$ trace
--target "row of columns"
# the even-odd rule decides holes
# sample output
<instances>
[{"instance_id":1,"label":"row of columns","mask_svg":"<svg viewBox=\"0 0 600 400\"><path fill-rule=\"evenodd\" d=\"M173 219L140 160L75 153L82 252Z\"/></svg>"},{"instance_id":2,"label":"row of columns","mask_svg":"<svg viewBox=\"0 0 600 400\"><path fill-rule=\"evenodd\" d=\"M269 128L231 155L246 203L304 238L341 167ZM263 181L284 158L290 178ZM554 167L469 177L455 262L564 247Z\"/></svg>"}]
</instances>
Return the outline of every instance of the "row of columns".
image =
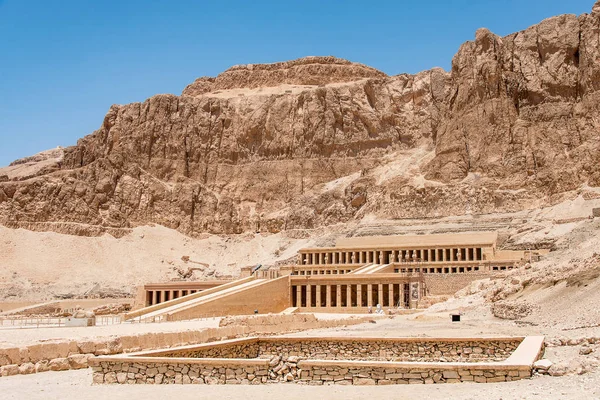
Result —
<instances>
[{"instance_id":1,"label":"row of columns","mask_svg":"<svg viewBox=\"0 0 600 400\"><path fill-rule=\"evenodd\" d=\"M148 306L158 304L167 301L179 298L180 297L197 292L197 290L148 290L146 293L146 305Z\"/></svg>"},{"instance_id":2,"label":"row of columns","mask_svg":"<svg viewBox=\"0 0 600 400\"><path fill-rule=\"evenodd\" d=\"M322 251L307 253L300 253L299 265L355 264L376 263L383 264L399 262L423 261L430 262L465 261L481 261L483 256L483 249L478 247L465 247L461 248L435 248L425 249L391 250L387 251L375 250L345 251Z\"/></svg>"},{"instance_id":3,"label":"row of columns","mask_svg":"<svg viewBox=\"0 0 600 400\"><path fill-rule=\"evenodd\" d=\"M302 269L304 270L299 270L297 274L300 275L332 275L347 274L353 271L351 270L353 269Z\"/></svg>"},{"instance_id":4,"label":"row of columns","mask_svg":"<svg viewBox=\"0 0 600 400\"><path fill-rule=\"evenodd\" d=\"M409 307L409 302L405 297L408 293L408 283L385 284L382 283L378 284L352 284L344 285L336 284L314 285L292 285L292 305L295 307L314 308L323 307L374 307L378 304L384 307L395 307L399 305L403 307Z\"/></svg>"}]
</instances>

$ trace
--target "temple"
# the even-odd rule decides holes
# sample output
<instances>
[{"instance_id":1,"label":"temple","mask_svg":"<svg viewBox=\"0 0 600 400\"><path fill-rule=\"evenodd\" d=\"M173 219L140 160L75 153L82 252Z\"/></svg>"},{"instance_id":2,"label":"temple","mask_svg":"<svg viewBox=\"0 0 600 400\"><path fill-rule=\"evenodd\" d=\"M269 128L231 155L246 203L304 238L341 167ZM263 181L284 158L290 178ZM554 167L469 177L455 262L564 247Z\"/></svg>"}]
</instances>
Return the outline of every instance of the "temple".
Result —
<instances>
[{"instance_id":1,"label":"temple","mask_svg":"<svg viewBox=\"0 0 600 400\"><path fill-rule=\"evenodd\" d=\"M166 301L171 305L170 314L184 318L196 315L229 315L238 313L296 311L365 313L375 309L386 310L411 309L423 307L437 297L451 295L476 280L486 278L539 258L546 250L526 251L502 250L497 248L498 232L480 232L476 233L355 237L338 239L334 247L305 248L300 250L295 264L276 267L242 267L241 280L230 282L170 282L166 284L145 285L143 306L155 306ZM158 306L151 316L165 316ZM171 301L181 299L175 304Z\"/></svg>"}]
</instances>

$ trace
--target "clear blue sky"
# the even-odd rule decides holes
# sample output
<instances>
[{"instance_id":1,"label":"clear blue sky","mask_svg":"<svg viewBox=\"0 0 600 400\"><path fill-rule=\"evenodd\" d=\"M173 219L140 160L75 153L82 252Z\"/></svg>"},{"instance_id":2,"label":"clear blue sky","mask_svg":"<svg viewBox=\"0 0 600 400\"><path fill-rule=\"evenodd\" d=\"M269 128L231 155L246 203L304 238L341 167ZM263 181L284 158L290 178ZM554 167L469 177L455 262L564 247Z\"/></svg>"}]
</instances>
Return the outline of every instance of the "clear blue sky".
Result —
<instances>
[{"instance_id":1,"label":"clear blue sky","mask_svg":"<svg viewBox=\"0 0 600 400\"><path fill-rule=\"evenodd\" d=\"M476 28L485 27L498 34L504 35L523 29L550 16L567 13L578 14L591 11L594 0L337 0L240 0L236 1L140 0L58 0L54 1L0 0L0 167L15 159L54 147L74 145L79 138L98 129L110 105L141 101L157 93L178 93L198 76L214 76L234 64L275 62L311 55L333 55L369 65L392 75L404 72L413 73L436 66L449 70L452 57L462 42L473 39Z\"/></svg>"}]
</instances>

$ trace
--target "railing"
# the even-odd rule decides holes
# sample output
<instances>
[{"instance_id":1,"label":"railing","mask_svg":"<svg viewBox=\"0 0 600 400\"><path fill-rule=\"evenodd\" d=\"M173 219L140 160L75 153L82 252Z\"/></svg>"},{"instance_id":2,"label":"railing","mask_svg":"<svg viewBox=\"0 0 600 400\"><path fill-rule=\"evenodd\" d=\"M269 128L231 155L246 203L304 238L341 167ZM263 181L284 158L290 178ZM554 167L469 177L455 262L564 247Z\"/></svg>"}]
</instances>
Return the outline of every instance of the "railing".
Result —
<instances>
[{"instance_id":1,"label":"railing","mask_svg":"<svg viewBox=\"0 0 600 400\"><path fill-rule=\"evenodd\" d=\"M0 328L30 328L35 327L37 328L42 327L59 326L64 326L67 318L61 317L0 317Z\"/></svg>"},{"instance_id":2,"label":"railing","mask_svg":"<svg viewBox=\"0 0 600 400\"><path fill-rule=\"evenodd\" d=\"M204 321L213 320L221 317L216 317L212 314L208 315L202 315L198 317L189 318L189 317L174 315L169 315L167 318L167 314L162 314L152 317L148 317L144 318L143 316L129 319L125 322L130 323L138 323L142 324L149 323L172 322L177 321Z\"/></svg>"},{"instance_id":3,"label":"railing","mask_svg":"<svg viewBox=\"0 0 600 400\"><path fill-rule=\"evenodd\" d=\"M38 317L16 316L2 316L0 319L0 328L29 328L52 327L64 327L69 317ZM96 326L114 325L123 323L123 318L119 315L106 315L104 316L96 316Z\"/></svg>"}]
</instances>

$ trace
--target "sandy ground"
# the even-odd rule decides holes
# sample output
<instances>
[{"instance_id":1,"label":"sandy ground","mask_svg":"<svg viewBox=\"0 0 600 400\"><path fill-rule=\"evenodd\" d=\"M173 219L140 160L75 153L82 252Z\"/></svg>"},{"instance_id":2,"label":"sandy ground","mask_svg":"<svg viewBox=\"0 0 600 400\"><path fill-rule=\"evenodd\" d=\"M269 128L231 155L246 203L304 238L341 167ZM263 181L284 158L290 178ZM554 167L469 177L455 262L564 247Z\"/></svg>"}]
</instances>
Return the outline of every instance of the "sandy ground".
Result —
<instances>
[{"instance_id":1,"label":"sandy ground","mask_svg":"<svg viewBox=\"0 0 600 400\"><path fill-rule=\"evenodd\" d=\"M238 277L241 267L288 259L294 256L300 248L314 244L314 239L293 239L284 234L246 234L233 237L210 235L205 238L194 239L167 228L159 226L135 228L131 234L119 239L106 234L100 237L81 237L48 232L33 232L20 229L11 229L0 226L0 300L11 301L43 301L66 295L82 296L105 291L134 295L136 286L152 282L162 282L182 279L178 271L186 272L192 268L191 280ZM190 262L183 262L182 256L189 256Z\"/></svg>"},{"instance_id":2,"label":"sandy ground","mask_svg":"<svg viewBox=\"0 0 600 400\"><path fill-rule=\"evenodd\" d=\"M279 384L259 386L207 385L91 385L92 377L91 369L77 371L52 372L30 375L22 375L0 378L0 390L3 399L76 399L81 400L96 399L127 400L143 398L148 399L286 399L333 399L362 400L366 398L373 399L444 399L485 400L538 399L542 400L559 399L591 400L600 398L600 372L578 376L558 377L539 376L532 379L506 383L474 384L408 385L372 386L357 387L353 386L306 386L294 384Z\"/></svg>"}]
</instances>

